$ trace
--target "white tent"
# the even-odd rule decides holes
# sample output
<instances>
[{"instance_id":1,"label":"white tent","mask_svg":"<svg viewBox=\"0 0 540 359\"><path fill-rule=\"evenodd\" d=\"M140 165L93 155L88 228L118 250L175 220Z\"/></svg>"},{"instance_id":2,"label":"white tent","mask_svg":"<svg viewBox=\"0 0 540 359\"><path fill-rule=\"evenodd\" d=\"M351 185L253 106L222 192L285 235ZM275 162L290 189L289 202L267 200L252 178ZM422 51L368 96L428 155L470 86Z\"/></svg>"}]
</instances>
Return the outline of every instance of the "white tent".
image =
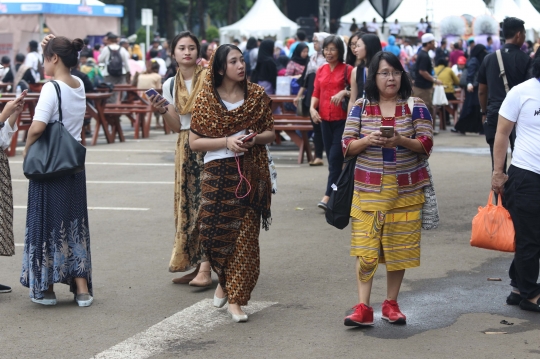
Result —
<instances>
[{"instance_id":1,"label":"white tent","mask_svg":"<svg viewBox=\"0 0 540 359\"><path fill-rule=\"evenodd\" d=\"M521 18L526 14L522 14L517 4L512 0L494 0L492 17L493 16L497 21L501 22L507 17L516 17Z\"/></svg>"},{"instance_id":2,"label":"white tent","mask_svg":"<svg viewBox=\"0 0 540 359\"><path fill-rule=\"evenodd\" d=\"M231 25L220 28L220 43L230 43L235 37L246 36L253 36L259 38L263 38L269 36L275 37L279 40L283 40L287 37L294 36L299 26L294 22L289 19L282 13L273 0L257 0L245 16L237 22Z\"/></svg>"},{"instance_id":3,"label":"white tent","mask_svg":"<svg viewBox=\"0 0 540 359\"><path fill-rule=\"evenodd\" d=\"M517 16L525 21L525 27L528 29L533 29L540 32L540 14L536 8L531 4L530 0L516 0L517 5L520 10L521 16Z\"/></svg>"},{"instance_id":4,"label":"white tent","mask_svg":"<svg viewBox=\"0 0 540 359\"><path fill-rule=\"evenodd\" d=\"M352 19L354 18L358 27L361 27L363 21L367 22L371 22L374 17L376 19L377 23L382 24L382 18L377 12L368 0L363 0L357 7L347 14L340 18L340 22L341 26L339 32L340 35L350 35L349 29L353 22Z\"/></svg>"}]
</instances>

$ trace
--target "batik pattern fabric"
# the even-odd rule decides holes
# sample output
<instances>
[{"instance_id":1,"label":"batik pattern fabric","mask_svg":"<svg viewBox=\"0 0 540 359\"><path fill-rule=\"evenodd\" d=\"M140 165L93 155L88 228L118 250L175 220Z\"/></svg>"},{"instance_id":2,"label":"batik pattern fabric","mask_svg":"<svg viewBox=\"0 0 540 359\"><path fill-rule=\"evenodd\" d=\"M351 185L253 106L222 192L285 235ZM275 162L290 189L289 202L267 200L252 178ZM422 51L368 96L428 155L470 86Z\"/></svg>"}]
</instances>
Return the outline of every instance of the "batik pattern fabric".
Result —
<instances>
[{"instance_id":1,"label":"batik pattern fabric","mask_svg":"<svg viewBox=\"0 0 540 359\"><path fill-rule=\"evenodd\" d=\"M183 130L179 133L176 147L175 166L175 181L174 204L175 228L176 228L175 241L169 267L169 272L182 272L188 270L206 260L203 248L199 238L199 230L197 224L201 194L201 178L204 167L204 153L200 152L193 152L189 145L189 130Z\"/></svg>"},{"instance_id":2,"label":"batik pattern fabric","mask_svg":"<svg viewBox=\"0 0 540 359\"><path fill-rule=\"evenodd\" d=\"M6 154L4 151L0 151L0 230L0 256L11 256L15 254L14 238L13 231L13 205L12 184L8 159Z\"/></svg>"},{"instance_id":3,"label":"batik pattern fabric","mask_svg":"<svg viewBox=\"0 0 540 359\"><path fill-rule=\"evenodd\" d=\"M75 278L83 278L87 280L89 292L93 296L91 258L86 189L85 170L73 175L69 175L46 181L29 180L28 204L22 270L20 281L22 285L30 289L30 297L36 299L42 299L45 292L51 284L62 283L70 286L70 291L76 294L76 287Z\"/></svg>"},{"instance_id":4,"label":"batik pattern fabric","mask_svg":"<svg viewBox=\"0 0 540 359\"><path fill-rule=\"evenodd\" d=\"M244 180L238 188L240 180L236 158L226 158L206 163L202 179L202 189L201 208L199 213L200 229L200 237L213 270L218 276L220 285L227 295L230 304L247 305L258 278L259 272L259 245L258 240L261 224L261 214L258 209L250 205L249 196L239 199L247 192L248 188ZM239 161L241 170L243 170L246 156L240 156ZM258 191L255 185L251 191Z\"/></svg>"}]
</instances>

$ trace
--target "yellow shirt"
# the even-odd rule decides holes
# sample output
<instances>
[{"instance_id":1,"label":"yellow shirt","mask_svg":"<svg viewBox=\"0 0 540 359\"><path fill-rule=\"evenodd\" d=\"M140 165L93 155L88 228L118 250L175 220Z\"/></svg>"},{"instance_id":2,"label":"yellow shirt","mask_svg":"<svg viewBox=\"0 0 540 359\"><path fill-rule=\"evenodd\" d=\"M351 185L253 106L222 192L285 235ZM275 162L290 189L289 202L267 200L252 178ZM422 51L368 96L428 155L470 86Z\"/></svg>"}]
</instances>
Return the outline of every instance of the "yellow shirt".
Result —
<instances>
[{"instance_id":1,"label":"yellow shirt","mask_svg":"<svg viewBox=\"0 0 540 359\"><path fill-rule=\"evenodd\" d=\"M434 71L437 78L439 80L443 83L445 89L445 93L454 93L454 85L458 86L460 82L458 78L455 74L450 67L446 67L442 65L438 65Z\"/></svg>"}]
</instances>

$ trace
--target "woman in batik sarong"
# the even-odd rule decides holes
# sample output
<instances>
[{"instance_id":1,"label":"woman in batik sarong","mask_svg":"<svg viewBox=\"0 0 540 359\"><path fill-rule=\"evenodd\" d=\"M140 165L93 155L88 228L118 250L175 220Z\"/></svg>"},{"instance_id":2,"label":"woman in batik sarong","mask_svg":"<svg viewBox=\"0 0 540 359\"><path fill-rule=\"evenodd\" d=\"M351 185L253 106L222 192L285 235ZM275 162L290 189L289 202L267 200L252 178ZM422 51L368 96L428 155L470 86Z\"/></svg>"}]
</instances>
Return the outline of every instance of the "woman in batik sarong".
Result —
<instances>
[{"instance_id":1,"label":"woman in batik sarong","mask_svg":"<svg viewBox=\"0 0 540 359\"><path fill-rule=\"evenodd\" d=\"M424 197L423 188L431 183L423 161L431 154L433 125L429 111L419 98L410 98L412 90L411 83L398 58L390 52L378 52L370 63L365 87L366 99L359 99L353 107L347 120L342 140L344 156L357 156L354 180L355 187L351 211L352 225L351 255L357 258L357 272L359 303L353 307L353 313L345 317L345 325L352 326L373 325L373 308L369 306L373 276L379 263L385 263L387 272L387 296L382 305L382 318L392 323L406 324L406 316L400 311L397 300L405 269L420 266L420 243ZM387 126L390 131L386 132L380 126Z\"/></svg>"},{"instance_id":2,"label":"woman in batik sarong","mask_svg":"<svg viewBox=\"0 0 540 359\"><path fill-rule=\"evenodd\" d=\"M212 267L219 277L219 284L214 295L214 306L221 307L229 302L228 310L235 322L247 321L247 316L240 307L247 305L258 278L260 266L258 239L261 225L267 230L270 223L271 183L268 165L268 155L265 145L274 141L273 121L270 98L264 93L264 88L246 80L246 68L242 53L236 46L227 44L220 46L211 59L203 88L197 98L192 114L190 145L193 151L205 151L201 205L199 215L200 237ZM242 138L250 133L258 133L252 140L242 142Z\"/></svg>"},{"instance_id":3,"label":"woman in batik sarong","mask_svg":"<svg viewBox=\"0 0 540 359\"><path fill-rule=\"evenodd\" d=\"M53 288L54 283L68 284L75 300L80 307L89 306L93 303L91 258L85 171L67 175L45 181L29 180L28 202L22 272L20 280L24 286L30 288L30 297L33 302L44 305L56 305L57 300ZM56 37L49 35L42 41L45 74L54 78L60 89L61 113L59 108L59 98L52 82L46 83L43 87L28 134L23 156L25 156L30 146L40 138L48 124L59 120L61 114L64 127L76 140L81 141L81 132L86 110L86 100L84 84L80 79L71 75L69 70L78 63L78 54L84 46L82 39L70 40L64 37Z\"/></svg>"},{"instance_id":4,"label":"woman in batik sarong","mask_svg":"<svg viewBox=\"0 0 540 359\"><path fill-rule=\"evenodd\" d=\"M202 87L206 74L206 70L196 62L200 55L200 44L196 36L186 30L177 35L171 43L171 57L178 65L176 76L167 80L163 85L163 97L151 97L152 104L160 113L170 128L179 134L177 140L175 160L175 188L174 205L175 225L176 229L175 241L169 265L169 272L184 272L194 267L194 271L186 275L173 279L173 283L202 287L208 287L212 284L210 263L206 260L202 246L200 242L198 229L196 225L200 202L200 187L204 153L191 151L188 143L192 109L196 98ZM165 100L169 103L166 107Z\"/></svg>"}]
</instances>

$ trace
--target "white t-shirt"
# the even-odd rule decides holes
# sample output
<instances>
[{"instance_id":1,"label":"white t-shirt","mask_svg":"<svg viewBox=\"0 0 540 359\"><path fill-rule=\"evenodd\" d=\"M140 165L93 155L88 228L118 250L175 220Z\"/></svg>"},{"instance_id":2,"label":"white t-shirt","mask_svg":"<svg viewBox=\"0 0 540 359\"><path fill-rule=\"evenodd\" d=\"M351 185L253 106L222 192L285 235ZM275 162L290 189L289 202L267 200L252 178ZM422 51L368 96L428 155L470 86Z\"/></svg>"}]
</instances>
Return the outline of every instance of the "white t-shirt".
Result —
<instances>
[{"instance_id":1,"label":"white t-shirt","mask_svg":"<svg viewBox=\"0 0 540 359\"><path fill-rule=\"evenodd\" d=\"M517 167L540 174L540 148L537 141L540 137L540 99L538 95L540 92L540 82L537 78L532 78L512 88L508 93L498 113L508 120L516 123L516 139L511 164Z\"/></svg>"},{"instance_id":2,"label":"white t-shirt","mask_svg":"<svg viewBox=\"0 0 540 359\"><path fill-rule=\"evenodd\" d=\"M173 92L171 97L171 84L173 78L168 78L163 85L163 95L166 100L174 106L175 106L175 92L173 88ZM181 130L189 130L191 121L191 113L184 115L180 115ZM191 94L192 88L192 80L184 80L189 94Z\"/></svg>"},{"instance_id":3,"label":"white t-shirt","mask_svg":"<svg viewBox=\"0 0 540 359\"><path fill-rule=\"evenodd\" d=\"M4 150L8 148L11 144L12 137L15 132L17 131L18 127L16 121L13 128L10 125L8 120L4 121L4 125L0 130L0 147Z\"/></svg>"},{"instance_id":4,"label":"white t-shirt","mask_svg":"<svg viewBox=\"0 0 540 359\"><path fill-rule=\"evenodd\" d=\"M401 29L401 25L398 23L399 24L392 23L389 27L389 31L391 35L399 35Z\"/></svg>"},{"instance_id":5,"label":"white t-shirt","mask_svg":"<svg viewBox=\"0 0 540 359\"><path fill-rule=\"evenodd\" d=\"M460 67L456 64L455 63L452 67L452 71L457 75L455 76L460 76L462 74L463 70L459 68Z\"/></svg>"},{"instance_id":6,"label":"white t-shirt","mask_svg":"<svg viewBox=\"0 0 540 359\"><path fill-rule=\"evenodd\" d=\"M416 27L417 31L421 31L425 33L427 29L428 26L427 23L423 22L425 23L418 23Z\"/></svg>"},{"instance_id":7,"label":"white t-shirt","mask_svg":"<svg viewBox=\"0 0 540 359\"><path fill-rule=\"evenodd\" d=\"M372 22L371 22L367 24L367 30L371 33L378 33L379 28L379 24Z\"/></svg>"},{"instance_id":8,"label":"white t-shirt","mask_svg":"<svg viewBox=\"0 0 540 359\"><path fill-rule=\"evenodd\" d=\"M167 71L167 67L165 62L166 61L159 57L156 57L151 59L153 62L154 60L160 65L159 72L158 70L159 75L163 77L166 73Z\"/></svg>"},{"instance_id":9,"label":"white t-shirt","mask_svg":"<svg viewBox=\"0 0 540 359\"><path fill-rule=\"evenodd\" d=\"M40 82L40 75L38 71L38 64L41 63L41 55L40 55L36 52L31 52L26 56L25 60L24 65L29 66L31 69L36 82Z\"/></svg>"},{"instance_id":10,"label":"white t-shirt","mask_svg":"<svg viewBox=\"0 0 540 359\"><path fill-rule=\"evenodd\" d=\"M83 124L86 107L86 100L84 84L78 77L72 76L72 78L77 80L80 85L78 88L74 89L61 81L57 80L61 91L63 123L65 127L68 131L76 140L81 141L81 131ZM35 110L34 121L39 121L48 124L59 120L58 103L57 93L54 86L51 82L47 82L43 87L37 104Z\"/></svg>"},{"instance_id":11,"label":"white t-shirt","mask_svg":"<svg viewBox=\"0 0 540 359\"><path fill-rule=\"evenodd\" d=\"M213 151L208 151L203 159L205 164L212 161L220 159L230 158L235 156L234 152L224 148L219 150ZM238 102L233 104L222 100L226 107L229 112L243 105L244 99ZM231 137L246 134L246 130L243 130L229 137ZM244 154L239 152L237 155L241 156Z\"/></svg>"}]
</instances>

